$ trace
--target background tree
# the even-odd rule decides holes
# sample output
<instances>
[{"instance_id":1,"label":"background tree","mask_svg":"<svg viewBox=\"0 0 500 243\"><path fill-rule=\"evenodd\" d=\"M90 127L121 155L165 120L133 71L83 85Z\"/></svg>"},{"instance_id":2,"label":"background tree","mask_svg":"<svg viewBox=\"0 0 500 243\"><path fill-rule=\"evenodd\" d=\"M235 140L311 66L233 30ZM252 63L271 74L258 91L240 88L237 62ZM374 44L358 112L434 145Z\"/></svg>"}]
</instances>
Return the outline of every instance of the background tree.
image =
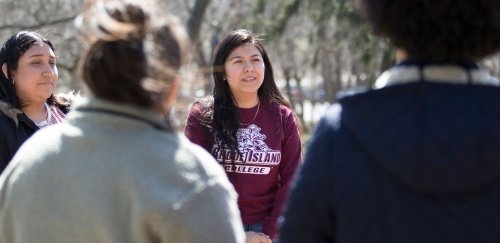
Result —
<instances>
[{"instance_id":1,"label":"background tree","mask_svg":"<svg viewBox=\"0 0 500 243\"><path fill-rule=\"evenodd\" d=\"M193 97L199 97L209 94L213 86L210 71L210 63L214 47L223 36L233 29L247 28L261 34L273 63L279 85L291 102L303 124L306 132L312 129L326 105L336 101L336 94L343 89L361 86L369 86L381 72L394 63L394 53L384 40L373 37L352 0L278 0L274 1L260 0L171 0L158 2L162 10L174 13L187 28L192 41L192 52L191 61L183 77L182 88L180 92L177 111L179 125L183 122L187 107L194 101ZM73 89L81 89L76 73L78 58L82 50L73 22L81 7L83 0L0 0L0 7L3 11L0 17L0 37L2 41L14 32L25 29L39 30L45 33L55 45L60 73L60 91L67 91ZM500 55L496 55L482 62L495 75L500 76Z\"/></svg>"}]
</instances>

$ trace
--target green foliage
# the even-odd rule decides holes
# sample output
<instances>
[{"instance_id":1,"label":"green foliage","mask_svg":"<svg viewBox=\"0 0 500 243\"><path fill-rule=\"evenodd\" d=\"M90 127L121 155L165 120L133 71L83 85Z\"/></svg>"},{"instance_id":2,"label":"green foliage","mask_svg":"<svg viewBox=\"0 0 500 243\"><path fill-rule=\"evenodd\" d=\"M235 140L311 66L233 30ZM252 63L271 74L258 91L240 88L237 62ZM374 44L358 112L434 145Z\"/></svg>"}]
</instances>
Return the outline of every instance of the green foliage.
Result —
<instances>
[{"instance_id":1,"label":"green foliage","mask_svg":"<svg viewBox=\"0 0 500 243\"><path fill-rule=\"evenodd\" d=\"M378 39L373 36L369 27L363 18L360 11L353 0L307 0L308 11L310 15L319 25L317 36L318 40L329 38L326 32L333 28L328 21L334 19L336 24L334 30L333 36L329 35L335 40L331 45L333 49L339 48L344 43L351 54L358 57L357 62L361 65L368 68L367 73L375 72L373 63L378 61L376 59L377 48L380 48ZM384 62L389 62L392 55L392 51L388 48L384 52ZM316 58L315 63L321 61Z\"/></svg>"},{"instance_id":2,"label":"green foliage","mask_svg":"<svg viewBox=\"0 0 500 243\"><path fill-rule=\"evenodd\" d=\"M275 25L273 26L274 32L273 30L271 38L275 38L282 35L285 29L289 19L295 14L297 13L301 2L300 0L287 0L283 5L283 6L278 13L276 17Z\"/></svg>"},{"instance_id":3,"label":"green foliage","mask_svg":"<svg viewBox=\"0 0 500 243\"><path fill-rule=\"evenodd\" d=\"M272 3L279 4L276 8L276 13L272 14L272 18L260 18L266 11L267 4L272 2L265 0L258 0L255 5L253 12L253 18L252 18L243 23L249 26L256 32L265 33L269 33L269 39L279 39L283 34L286 28L288 21L296 14L297 14L300 7L301 1L299 0L286 0Z\"/></svg>"},{"instance_id":4,"label":"green foliage","mask_svg":"<svg viewBox=\"0 0 500 243\"><path fill-rule=\"evenodd\" d=\"M360 22L361 18L355 6L354 1L350 0L308 0L307 3L309 12L312 19L318 22L323 22L333 17L339 20L346 20L352 22Z\"/></svg>"},{"instance_id":5,"label":"green foliage","mask_svg":"<svg viewBox=\"0 0 500 243\"><path fill-rule=\"evenodd\" d=\"M253 14L255 16L259 15L259 14L264 12L265 10L266 5L267 1L268 0L258 0L254 9Z\"/></svg>"}]
</instances>

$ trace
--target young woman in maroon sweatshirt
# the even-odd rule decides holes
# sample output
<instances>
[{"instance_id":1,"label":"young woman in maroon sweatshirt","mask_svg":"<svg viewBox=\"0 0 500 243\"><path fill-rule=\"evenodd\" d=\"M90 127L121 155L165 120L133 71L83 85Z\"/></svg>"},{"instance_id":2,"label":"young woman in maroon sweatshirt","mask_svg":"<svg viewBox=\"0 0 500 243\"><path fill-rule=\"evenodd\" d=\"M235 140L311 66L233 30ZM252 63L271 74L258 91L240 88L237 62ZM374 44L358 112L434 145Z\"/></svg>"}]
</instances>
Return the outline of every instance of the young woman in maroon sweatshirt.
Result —
<instances>
[{"instance_id":1,"label":"young woman in maroon sweatshirt","mask_svg":"<svg viewBox=\"0 0 500 243\"><path fill-rule=\"evenodd\" d=\"M276 225L293 176L301 161L301 144L298 124L290 105L281 94L274 80L272 65L260 39L249 30L237 30L228 34L216 48L212 65L213 76L215 84L212 96L204 98L194 103L189 112L186 123L185 132L189 139L209 151L224 168L239 195L238 203L246 232L261 232L272 239L277 235Z\"/></svg>"}]
</instances>

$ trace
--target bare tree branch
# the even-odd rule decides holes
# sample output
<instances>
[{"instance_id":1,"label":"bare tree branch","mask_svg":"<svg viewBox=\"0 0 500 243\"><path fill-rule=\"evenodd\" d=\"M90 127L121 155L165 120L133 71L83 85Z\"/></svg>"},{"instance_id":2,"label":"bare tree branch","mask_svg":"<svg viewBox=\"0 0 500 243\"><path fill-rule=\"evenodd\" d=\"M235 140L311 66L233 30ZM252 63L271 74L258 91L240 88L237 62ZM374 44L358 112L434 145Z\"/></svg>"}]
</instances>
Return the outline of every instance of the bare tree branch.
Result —
<instances>
[{"instance_id":1,"label":"bare tree branch","mask_svg":"<svg viewBox=\"0 0 500 243\"><path fill-rule=\"evenodd\" d=\"M77 15L75 13L75 15L59 19L42 22L30 25L17 24L13 24L0 26L0 31L7 29L37 29L43 27L59 24L64 23L71 21L75 19Z\"/></svg>"}]
</instances>

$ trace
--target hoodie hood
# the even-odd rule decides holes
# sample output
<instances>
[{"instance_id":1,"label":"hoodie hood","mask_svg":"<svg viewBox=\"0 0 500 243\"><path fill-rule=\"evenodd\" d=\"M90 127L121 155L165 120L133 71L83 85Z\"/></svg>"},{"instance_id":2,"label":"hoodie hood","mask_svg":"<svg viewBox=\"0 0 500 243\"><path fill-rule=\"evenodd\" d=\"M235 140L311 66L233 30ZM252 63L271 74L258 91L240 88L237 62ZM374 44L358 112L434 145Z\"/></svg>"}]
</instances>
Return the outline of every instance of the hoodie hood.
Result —
<instances>
[{"instance_id":1,"label":"hoodie hood","mask_svg":"<svg viewBox=\"0 0 500 243\"><path fill-rule=\"evenodd\" d=\"M0 101L0 112L9 118L14 121L15 125L18 126L19 122L18 118L18 114L22 114L22 111L18 109L11 106L10 104L3 101Z\"/></svg>"},{"instance_id":2,"label":"hoodie hood","mask_svg":"<svg viewBox=\"0 0 500 243\"><path fill-rule=\"evenodd\" d=\"M376 89L362 94L342 98L338 101L342 106L342 123L372 160L392 177L407 186L426 193L445 194L456 194L486 186L500 175L500 90L497 79L478 69L468 70L455 66L436 66L420 67L404 66L397 66L383 74L376 83Z\"/></svg>"}]
</instances>

